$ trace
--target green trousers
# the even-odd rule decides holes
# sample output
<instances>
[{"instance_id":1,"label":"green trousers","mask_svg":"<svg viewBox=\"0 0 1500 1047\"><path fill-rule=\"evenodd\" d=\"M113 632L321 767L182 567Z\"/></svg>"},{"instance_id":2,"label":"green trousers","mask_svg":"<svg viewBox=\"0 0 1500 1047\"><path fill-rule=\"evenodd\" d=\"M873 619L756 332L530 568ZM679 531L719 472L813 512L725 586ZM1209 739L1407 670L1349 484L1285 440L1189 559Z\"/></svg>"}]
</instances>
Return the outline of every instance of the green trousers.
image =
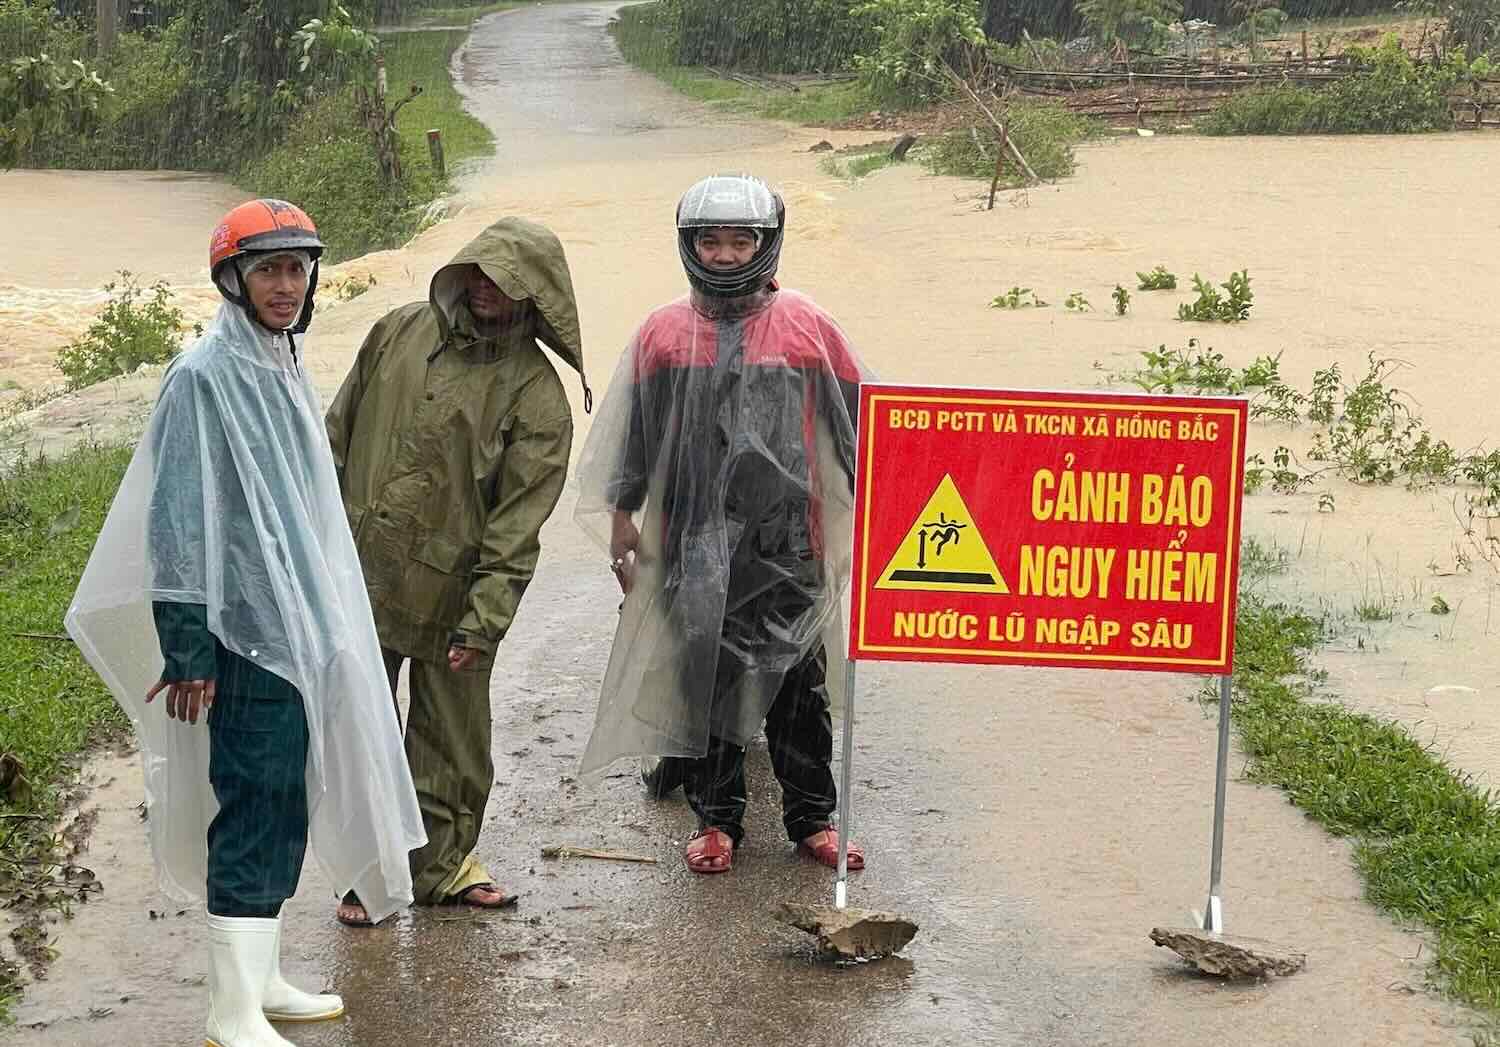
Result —
<instances>
[{"instance_id":1,"label":"green trousers","mask_svg":"<svg viewBox=\"0 0 1500 1047\"><path fill-rule=\"evenodd\" d=\"M488 664L456 673L445 662L433 663L413 658L410 662L410 702L405 732L405 750L417 795L428 842L410 855L415 902L422 904L441 903L478 884L493 882L486 870L470 856L479 836L493 780L489 686L492 665ZM404 656L388 649L382 650L393 697Z\"/></svg>"}]
</instances>

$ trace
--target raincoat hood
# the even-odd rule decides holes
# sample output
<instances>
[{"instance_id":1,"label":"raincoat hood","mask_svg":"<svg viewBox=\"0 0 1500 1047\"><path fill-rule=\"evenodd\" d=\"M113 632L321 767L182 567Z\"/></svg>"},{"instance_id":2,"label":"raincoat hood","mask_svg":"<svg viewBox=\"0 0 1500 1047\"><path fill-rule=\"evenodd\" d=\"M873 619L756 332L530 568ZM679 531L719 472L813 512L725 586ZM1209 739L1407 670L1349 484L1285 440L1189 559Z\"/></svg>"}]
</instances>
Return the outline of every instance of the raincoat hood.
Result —
<instances>
[{"instance_id":1,"label":"raincoat hood","mask_svg":"<svg viewBox=\"0 0 1500 1047\"><path fill-rule=\"evenodd\" d=\"M530 301L536 326L535 337L580 375L584 387L586 412L592 409L592 392L584 375L583 352L575 293L563 246L554 233L539 224L517 217L505 217L492 224L456 254L450 263L435 272L428 295L445 343L468 326L465 281L467 267L476 263L504 294L515 301Z\"/></svg>"}]
</instances>

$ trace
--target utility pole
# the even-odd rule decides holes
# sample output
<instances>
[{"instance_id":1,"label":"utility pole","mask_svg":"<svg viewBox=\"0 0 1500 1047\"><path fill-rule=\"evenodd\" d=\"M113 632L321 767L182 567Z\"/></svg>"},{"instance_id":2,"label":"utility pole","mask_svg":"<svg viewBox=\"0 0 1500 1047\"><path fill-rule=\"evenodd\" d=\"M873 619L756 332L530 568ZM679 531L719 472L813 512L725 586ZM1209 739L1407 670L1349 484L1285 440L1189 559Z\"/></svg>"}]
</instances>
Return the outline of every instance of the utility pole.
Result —
<instances>
[{"instance_id":1,"label":"utility pole","mask_svg":"<svg viewBox=\"0 0 1500 1047\"><path fill-rule=\"evenodd\" d=\"M100 57L112 51L116 41L118 28L118 0L96 0L98 50Z\"/></svg>"}]
</instances>

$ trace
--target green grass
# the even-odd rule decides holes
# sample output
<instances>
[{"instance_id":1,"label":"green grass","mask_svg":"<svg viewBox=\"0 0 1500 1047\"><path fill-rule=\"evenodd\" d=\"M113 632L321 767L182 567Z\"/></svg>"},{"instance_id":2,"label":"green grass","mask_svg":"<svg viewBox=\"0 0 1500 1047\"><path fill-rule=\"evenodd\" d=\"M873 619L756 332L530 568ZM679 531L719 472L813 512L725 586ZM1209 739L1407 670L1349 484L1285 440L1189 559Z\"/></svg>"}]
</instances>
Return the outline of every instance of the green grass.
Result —
<instances>
[{"instance_id":1,"label":"green grass","mask_svg":"<svg viewBox=\"0 0 1500 1047\"><path fill-rule=\"evenodd\" d=\"M1430 929L1438 942L1431 977L1440 990L1492 1013L1500 1006L1500 811L1491 795L1466 774L1454 771L1403 726L1345 709L1320 690L1322 676L1310 665L1309 656L1329 635L1328 623L1250 592L1257 578L1284 569L1289 559L1283 550L1247 544L1239 611L1236 644L1234 723L1250 761L1249 778L1281 787L1293 803L1335 835L1355 839L1355 860L1370 900L1387 913Z\"/></svg>"},{"instance_id":2,"label":"green grass","mask_svg":"<svg viewBox=\"0 0 1500 1047\"><path fill-rule=\"evenodd\" d=\"M832 155L825 158L819 166L827 174L853 182L863 178L876 171L900 162L891 157L889 145L883 144L872 150L865 150L842 155Z\"/></svg>"},{"instance_id":3,"label":"green grass","mask_svg":"<svg viewBox=\"0 0 1500 1047\"><path fill-rule=\"evenodd\" d=\"M1364 597L1354 603L1354 614L1357 620L1368 623L1375 622L1390 621L1394 619L1396 610L1394 602L1384 598Z\"/></svg>"},{"instance_id":4,"label":"green grass","mask_svg":"<svg viewBox=\"0 0 1500 1047\"><path fill-rule=\"evenodd\" d=\"M500 0L500 2L483 2L467 5L426 7L428 8L409 10L403 24L418 26L470 26L479 19L490 14L547 2L566 2L566 0Z\"/></svg>"},{"instance_id":5,"label":"green grass","mask_svg":"<svg viewBox=\"0 0 1500 1047\"><path fill-rule=\"evenodd\" d=\"M523 4L512 2L497 2L467 6L434 7L410 12L406 21L410 24L418 24L452 26L471 26L473 22L486 15L521 6Z\"/></svg>"},{"instance_id":6,"label":"green grass","mask_svg":"<svg viewBox=\"0 0 1500 1047\"><path fill-rule=\"evenodd\" d=\"M0 753L19 759L30 787L0 794L0 891L0 905L14 898L19 876L34 882L47 879L53 838L51 824L61 811L61 792L78 753L103 731L124 726L126 718L70 642L17 635L22 633L61 636L63 617L131 453L129 446L85 445L58 459L26 458L6 465L0 473L0 575ZM0 1025L7 1020L9 1003L18 994L13 971L0 961Z\"/></svg>"},{"instance_id":7,"label":"green grass","mask_svg":"<svg viewBox=\"0 0 1500 1047\"><path fill-rule=\"evenodd\" d=\"M702 67L677 65L644 4L625 8L611 28L624 57L639 68L650 73L676 91L695 100L735 112L813 126L829 126L879 107L857 81L847 80L824 83L798 84L796 90L784 85L745 83L713 75Z\"/></svg>"},{"instance_id":8,"label":"green grass","mask_svg":"<svg viewBox=\"0 0 1500 1047\"><path fill-rule=\"evenodd\" d=\"M420 230L426 207L448 187L433 170L425 133L433 127L441 130L448 175L461 160L493 153L493 139L486 126L465 111L449 74L449 60L468 35L466 30L432 30L389 34L384 42L390 98L403 99L412 83L422 87L421 95L401 108L396 119L404 177L397 183L386 182L380 171L367 133L357 120L351 91L322 99L303 111L283 143L241 175L241 184L257 195L279 197L297 202L313 217L328 248L327 260L336 263L371 251L399 246Z\"/></svg>"},{"instance_id":9,"label":"green grass","mask_svg":"<svg viewBox=\"0 0 1500 1047\"><path fill-rule=\"evenodd\" d=\"M854 80L801 85L794 91L788 87L748 84L713 75L699 67L665 66L641 64L642 68L676 91L692 99L732 112L812 126L830 126L878 107Z\"/></svg>"},{"instance_id":10,"label":"green grass","mask_svg":"<svg viewBox=\"0 0 1500 1047\"><path fill-rule=\"evenodd\" d=\"M494 150L493 137L485 125L463 109L462 100L449 74L450 59L467 37L467 30L435 30L392 34L383 40L390 94L395 98L404 97L409 84L415 83L423 89L421 95L402 109L397 118L397 128L407 149L408 163L429 164L426 131L434 127L441 131L446 162L450 166L466 158L491 155Z\"/></svg>"}]
</instances>

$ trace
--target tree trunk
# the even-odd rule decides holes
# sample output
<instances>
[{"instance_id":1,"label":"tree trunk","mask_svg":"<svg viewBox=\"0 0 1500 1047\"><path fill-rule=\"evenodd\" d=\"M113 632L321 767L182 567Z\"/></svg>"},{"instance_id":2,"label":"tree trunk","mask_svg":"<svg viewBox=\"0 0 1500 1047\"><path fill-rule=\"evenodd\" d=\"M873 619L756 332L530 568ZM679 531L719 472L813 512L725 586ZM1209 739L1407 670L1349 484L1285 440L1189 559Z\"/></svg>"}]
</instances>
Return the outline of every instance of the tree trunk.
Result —
<instances>
[{"instance_id":1,"label":"tree trunk","mask_svg":"<svg viewBox=\"0 0 1500 1047\"><path fill-rule=\"evenodd\" d=\"M1005 0L984 0L982 8L981 19L982 28L986 36L991 39L1000 39L1006 12L1006 5Z\"/></svg>"},{"instance_id":2,"label":"tree trunk","mask_svg":"<svg viewBox=\"0 0 1500 1047\"><path fill-rule=\"evenodd\" d=\"M97 0L96 14L97 24L98 54L102 56L109 53L115 45L118 27L118 0Z\"/></svg>"}]
</instances>

